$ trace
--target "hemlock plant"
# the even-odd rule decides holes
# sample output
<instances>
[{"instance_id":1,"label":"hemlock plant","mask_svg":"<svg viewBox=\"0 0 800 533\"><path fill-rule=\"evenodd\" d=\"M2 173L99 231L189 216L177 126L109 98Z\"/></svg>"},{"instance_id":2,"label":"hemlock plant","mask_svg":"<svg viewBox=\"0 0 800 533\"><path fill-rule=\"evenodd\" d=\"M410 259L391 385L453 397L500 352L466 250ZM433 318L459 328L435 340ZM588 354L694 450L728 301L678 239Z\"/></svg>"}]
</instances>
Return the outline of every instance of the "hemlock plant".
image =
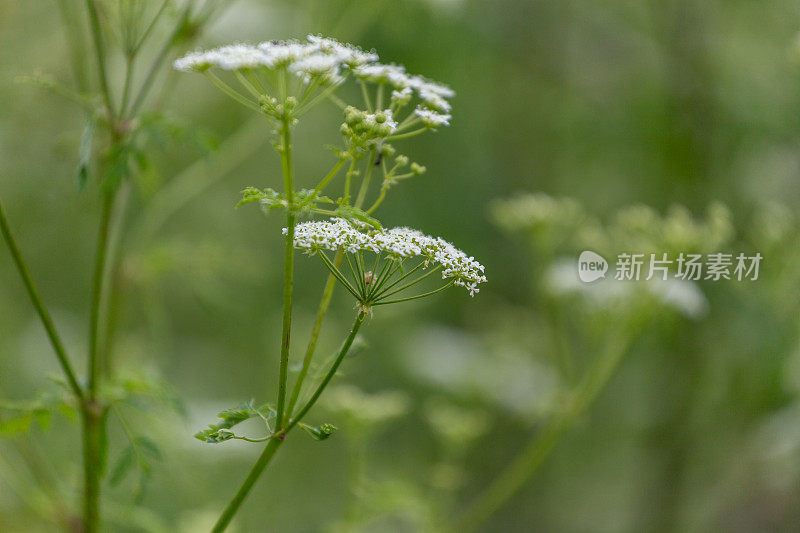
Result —
<instances>
[{"instance_id":1,"label":"hemlock plant","mask_svg":"<svg viewBox=\"0 0 800 533\"><path fill-rule=\"evenodd\" d=\"M305 41L269 41L256 45L236 44L188 54L174 63L176 70L200 72L231 98L264 117L278 137L273 144L281 159L283 190L247 188L239 205L257 202L265 212L285 211L282 333L276 403L257 406L251 402L219 414L221 421L196 434L196 438L212 444L234 439L266 443L265 449L214 527L214 531L224 531L292 428L299 426L317 440L328 438L336 429L331 423L314 426L302 422L336 373L366 318L379 306L402 303L429 296L457 284L474 296L485 279L482 265L441 238L428 236L406 227L385 230L374 215L393 185L424 172L425 168L411 161L390 143L449 125L453 92L449 87L407 72L402 65L378 63L377 53L319 36L308 36ZM292 133L309 110L325 101L340 106L344 119L340 129L342 145L334 149L336 163L310 190L296 187ZM294 278L294 261L297 249L319 258L329 272L298 376L290 390L288 377ZM320 331L337 282L355 299L355 317L350 330L331 365L318 382L304 391ZM235 434L233 427L251 417L264 421L266 435L254 438ZM337 89L351 79L360 86L362 102L350 106L336 95ZM336 200L325 195L342 172L340 193ZM416 288L438 276L443 282L432 288ZM375 177L381 180L377 192L371 186ZM327 220L297 221L317 215Z\"/></svg>"}]
</instances>

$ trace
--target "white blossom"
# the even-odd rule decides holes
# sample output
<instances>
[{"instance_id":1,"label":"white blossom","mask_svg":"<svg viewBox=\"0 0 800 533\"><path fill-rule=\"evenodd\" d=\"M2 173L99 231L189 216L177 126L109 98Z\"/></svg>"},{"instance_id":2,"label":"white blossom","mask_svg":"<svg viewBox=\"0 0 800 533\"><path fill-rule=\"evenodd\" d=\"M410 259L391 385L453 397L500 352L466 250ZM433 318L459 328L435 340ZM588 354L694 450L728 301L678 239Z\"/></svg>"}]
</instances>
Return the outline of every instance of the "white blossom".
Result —
<instances>
[{"instance_id":1,"label":"white blossom","mask_svg":"<svg viewBox=\"0 0 800 533\"><path fill-rule=\"evenodd\" d=\"M341 43L333 39L309 35L306 42L293 40L283 41L266 41L257 45L237 44L204 51L192 52L174 62L174 67L180 71L204 70L211 67L216 67L225 70L235 70L261 67L271 69L286 67L301 76L324 76L332 80L339 80L339 69L343 67L353 68L377 61L378 57L374 52L366 52L353 45Z\"/></svg>"},{"instance_id":2,"label":"white blossom","mask_svg":"<svg viewBox=\"0 0 800 533\"><path fill-rule=\"evenodd\" d=\"M398 96L409 93L399 92L409 89L414 90L424 104L439 111L448 112L452 109L447 99L455 96L455 92L447 86L427 79L421 76L408 74L402 65L392 64L371 63L353 69L354 75L360 79L376 83L388 83L397 89Z\"/></svg>"},{"instance_id":3,"label":"white blossom","mask_svg":"<svg viewBox=\"0 0 800 533\"><path fill-rule=\"evenodd\" d=\"M383 125L389 128L389 133L393 133L398 127L398 123L393 118L393 114L391 110L385 110L372 114L364 114L364 122L368 125L372 127Z\"/></svg>"},{"instance_id":4,"label":"white blossom","mask_svg":"<svg viewBox=\"0 0 800 533\"><path fill-rule=\"evenodd\" d=\"M226 70L236 70L263 66L267 60L266 56L259 48L244 44L236 44L205 51L192 52L174 62L174 68L180 71L204 70L210 67L216 67Z\"/></svg>"},{"instance_id":5,"label":"white blossom","mask_svg":"<svg viewBox=\"0 0 800 533\"><path fill-rule=\"evenodd\" d=\"M352 68L374 62L378 60L378 55L373 51L366 52L355 46L348 43L342 43L333 39L314 35L310 35L306 38L311 44L317 46L319 50L327 52L334 55L343 63Z\"/></svg>"},{"instance_id":6,"label":"white blossom","mask_svg":"<svg viewBox=\"0 0 800 533\"><path fill-rule=\"evenodd\" d=\"M422 121L424 125L428 127L449 126L449 121L452 117L448 114L444 114L431 110L420 107L418 107L414 112Z\"/></svg>"},{"instance_id":7,"label":"white blossom","mask_svg":"<svg viewBox=\"0 0 800 533\"><path fill-rule=\"evenodd\" d=\"M341 62L338 57L321 53L315 53L296 61L289 65L289 70L302 77L304 81L308 81L314 77L320 77L332 83L336 83L344 80L340 74Z\"/></svg>"},{"instance_id":8,"label":"white blossom","mask_svg":"<svg viewBox=\"0 0 800 533\"><path fill-rule=\"evenodd\" d=\"M425 262L426 268L431 262L442 266L442 279L453 278L454 284L464 287L472 296L479 291L478 284L485 282L484 267L472 257L467 255L442 238L429 236L416 230L405 227L398 227L387 230L369 230L364 227L358 228L343 218L333 218L329 221L312 221L299 224L295 229L294 244L296 248L312 253L322 250L336 251L341 250L350 253L366 251L385 255L394 260L420 256ZM285 227L282 233L287 234Z\"/></svg>"}]
</instances>

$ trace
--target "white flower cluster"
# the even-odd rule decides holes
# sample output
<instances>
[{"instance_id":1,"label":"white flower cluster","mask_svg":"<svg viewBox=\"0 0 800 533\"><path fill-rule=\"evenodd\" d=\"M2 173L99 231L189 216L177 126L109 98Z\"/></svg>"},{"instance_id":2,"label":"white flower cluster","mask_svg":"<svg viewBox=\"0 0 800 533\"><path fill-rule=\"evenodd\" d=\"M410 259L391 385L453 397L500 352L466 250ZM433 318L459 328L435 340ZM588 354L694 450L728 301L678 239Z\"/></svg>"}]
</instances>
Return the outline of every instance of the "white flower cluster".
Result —
<instances>
[{"instance_id":1,"label":"white flower cluster","mask_svg":"<svg viewBox=\"0 0 800 533\"><path fill-rule=\"evenodd\" d=\"M421 76L408 74L402 65L377 63L378 55L372 51L364 51L356 46L320 36L309 35L305 41L268 41L257 45L241 44L229 45L209 50L191 52L174 62L174 68L180 71L204 71L213 67L231 71L262 68L271 69L286 68L308 82L314 78L330 83L339 83L343 78L342 74L348 70L361 80L389 84L395 89L392 93L393 104L406 105L415 93L422 102L414 111L427 127L449 125L451 105L448 99L455 96L455 92L447 86L427 79Z\"/></svg>"},{"instance_id":2,"label":"white flower cluster","mask_svg":"<svg viewBox=\"0 0 800 533\"><path fill-rule=\"evenodd\" d=\"M258 45L236 44L209 50L192 52L174 62L174 68L180 71L202 71L212 67L228 70L263 68L272 69L284 67L304 78L320 77L331 82L341 81L341 68L346 67L352 69L378 60L378 56L373 52L366 52L355 46L326 38L310 35L306 42L294 41L268 41Z\"/></svg>"},{"instance_id":3,"label":"white flower cluster","mask_svg":"<svg viewBox=\"0 0 800 533\"><path fill-rule=\"evenodd\" d=\"M420 118L425 126L432 128L439 126L448 126L452 115L439 113L435 111L418 107L414 112L416 116Z\"/></svg>"},{"instance_id":4,"label":"white flower cluster","mask_svg":"<svg viewBox=\"0 0 800 533\"><path fill-rule=\"evenodd\" d=\"M447 99L455 96L455 92L447 86L427 79L421 76L408 74L402 65L390 64L370 63L356 67L353 71L354 75L360 79L376 83L387 83L400 90L392 96L410 95L408 89L415 91L426 106L435 110L446 113L451 112L451 105Z\"/></svg>"},{"instance_id":5,"label":"white flower cluster","mask_svg":"<svg viewBox=\"0 0 800 533\"><path fill-rule=\"evenodd\" d=\"M442 279L453 278L455 284L466 288L472 296L479 291L478 284L486 281L483 265L440 237L432 237L406 227L399 227L386 230L367 230L358 228L342 218L333 218L329 221L311 221L296 225L294 243L295 247L311 252L322 250L338 251L343 250L348 253L367 251L379 254L385 254L394 260L417 256L422 257L427 265L432 262L442 266ZM283 234L288 233L284 227Z\"/></svg>"}]
</instances>

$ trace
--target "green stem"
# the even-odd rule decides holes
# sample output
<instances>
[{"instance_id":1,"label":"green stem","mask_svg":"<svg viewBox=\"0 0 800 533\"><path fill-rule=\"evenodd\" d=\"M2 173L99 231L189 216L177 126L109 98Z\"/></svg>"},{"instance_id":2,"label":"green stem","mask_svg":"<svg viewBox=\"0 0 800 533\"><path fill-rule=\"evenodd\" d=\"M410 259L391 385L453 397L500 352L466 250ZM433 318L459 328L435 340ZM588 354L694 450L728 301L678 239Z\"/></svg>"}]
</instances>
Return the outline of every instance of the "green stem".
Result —
<instances>
[{"instance_id":1,"label":"green stem","mask_svg":"<svg viewBox=\"0 0 800 533\"><path fill-rule=\"evenodd\" d=\"M83 433L84 488L84 498L83 533L97 533L100 529L100 515L99 511L100 489L100 481L102 437L102 413L96 404L90 400L84 403L82 411Z\"/></svg>"},{"instance_id":2,"label":"green stem","mask_svg":"<svg viewBox=\"0 0 800 533\"><path fill-rule=\"evenodd\" d=\"M474 530L487 520L523 487L553 450L563 435L594 401L613 375L626 352L631 339L629 335L620 334L613 337L606 349L586 376L573 392L571 399L565 409L555 415L544 429L538 433L512 462L466 510L447 530L462 533Z\"/></svg>"},{"instance_id":3,"label":"green stem","mask_svg":"<svg viewBox=\"0 0 800 533\"><path fill-rule=\"evenodd\" d=\"M351 328L350 333L341 347L333 364L308 401L295 417L291 419L289 424L283 432L284 435L303 419L303 418L313 406L319 398L326 387L336 373L337 370L350 348L357 334L367 315L365 311L360 311L357 315Z\"/></svg>"},{"instance_id":4,"label":"green stem","mask_svg":"<svg viewBox=\"0 0 800 533\"><path fill-rule=\"evenodd\" d=\"M271 438L267 445L236 494L225 509L212 530L212 533L221 533L226 529L233 517L241 506L255 483L268 465L283 442L281 438Z\"/></svg>"},{"instance_id":5,"label":"green stem","mask_svg":"<svg viewBox=\"0 0 800 533\"><path fill-rule=\"evenodd\" d=\"M331 180L339 171L347 159L340 159L334 166L330 172L321 180L315 188L312 194L309 195L307 199L302 202L297 208L301 208L307 205L314 200L317 196Z\"/></svg>"},{"instance_id":6,"label":"green stem","mask_svg":"<svg viewBox=\"0 0 800 533\"><path fill-rule=\"evenodd\" d=\"M287 433L304 417L314 404L332 378L350 348L361 325L366 317L366 313L359 312L348 336L341 348L333 365L310 399L296 417L292 419L288 425L270 438L268 443L261 455L234 497L224 510L213 529L211 533L219 533L224 531L244 501L257 480L266 468L283 442Z\"/></svg>"},{"instance_id":7,"label":"green stem","mask_svg":"<svg viewBox=\"0 0 800 533\"><path fill-rule=\"evenodd\" d=\"M371 155L357 196L355 205L359 208L362 206L368 189L371 177L375 164L377 153L373 150Z\"/></svg>"},{"instance_id":8,"label":"green stem","mask_svg":"<svg viewBox=\"0 0 800 533\"><path fill-rule=\"evenodd\" d=\"M89 17L91 32L95 50L98 68L98 74L102 95L109 114L109 118L113 118L115 114L110 91L108 83L105 60L105 53L103 43L102 34L97 7L94 0L86 0L86 4Z\"/></svg>"},{"instance_id":9,"label":"green stem","mask_svg":"<svg viewBox=\"0 0 800 533\"><path fill-rule=\"evenodd\" d=\"M84 401L85 395L76 378L71 364L61 339L57 332L50 315L42 301L21 254L20 250L14 238L0 201L0 229L11 254L19 274L22 279L30 299L45 329L51 344L55 352L60 365L67 379L69 387L80 402Z\"/></svg>"},{"instance_id":10,"label":"green stem","mask_svg":"<svg viewBox=\"0 0 800 533\"><path fill-rule=\"evenodd\" d=\"M96 249L92 287L90 319L89 346L88 368L89 380L88 388L89 398L92 401L96 400L98 379L100 335L99 334L100 328L103 291L106 269L106 261L108 249L108 241L111 216L115 196L115 192L104 191L99 232Z\"/></svg>"},{"instance_id":11,"label":"green stem","mask_svg":"<svg viewBox=\"0 0 800 533\"><path fill-rule=\"evenodd\" d=\"M401 133L396 135L387 136L387 140L397 140L409 138L418 135L427 131L428 127L425 127L405 133Z\"/></svg>"},{"instance_id":12,"label":"green stem","mask_svg":"<svg viewBox=\"0 0 800 533\"><path fill-rule=\"evenodd\" d=\"M287 215L287 229L284 260L284 282L283 303L282 336L280 359L279 387L276 413L276 429L280 430L283 426L285 403L287 387L292 310L294 246L294 236L297 216L294 207L294 192L291 150L291 133L290 124L291 118L283 118L281 153L281 157L284 185L289 211Z\"/></svg>"},{"instance_id":13,"label":"green stem","mask_svg":"<svg viewBox=\"0 0 800 533\"><path fill-rule=\"evenodd\" d=\"M189 1L179 16L175 26L167 39L159 51L155 59L152 63L136 96L129 112L130 116L135 116L141 106L144 102L148 93L151 88L164 60L172 47L176 44L181 33L188 21L193 2Z\"/></svg>"},{"instance_id":14,"label":"green stem","mask_svg":"<svg viewBox=\"0 0 800 533\"><path fill-rule=\"evenodd\" d=\"M303 383L308 373L310 366L316 347L321 328L331 300L336 283L336 279L333 274L329 274L326 282L318 309L316 318L304 358L302 366L292 391L291 397L287 408L287 412L291 417L299 397ZM336 255L333 262L334 266L338 268L341 264L345 254L340 250Z\"/></svg>"},{"instance_id":15,"label":"green stem","mask_svg":"<svg viewBox=\"0 0 800 533\"><path fill-rule=\"evenodd\" d=\"M425 293L409 297L386 301L386 300L379 301L373 304L374 306L381 305L386 305L405 302L422 298L427 297L447 289L453 285L454 281L450 281L450 282L438 288Z\"/></svg>"},{"instance_id":16,"label":"green stem","mask_svg":"<svg viewBox=\"0 0 800 533\"><path fill-rule=\"evenodd\" d=\"M377 294L376 298L383 299L398 293L420 282L434 273L437 272L441 269L441 265L438 265L424 274L412 281L396 289L389 292L392 288L415 272L419 268L424 266L426 262L422 262L416 267L407 273L403 275L390 285Z\"/></svg>"}]
</instances>

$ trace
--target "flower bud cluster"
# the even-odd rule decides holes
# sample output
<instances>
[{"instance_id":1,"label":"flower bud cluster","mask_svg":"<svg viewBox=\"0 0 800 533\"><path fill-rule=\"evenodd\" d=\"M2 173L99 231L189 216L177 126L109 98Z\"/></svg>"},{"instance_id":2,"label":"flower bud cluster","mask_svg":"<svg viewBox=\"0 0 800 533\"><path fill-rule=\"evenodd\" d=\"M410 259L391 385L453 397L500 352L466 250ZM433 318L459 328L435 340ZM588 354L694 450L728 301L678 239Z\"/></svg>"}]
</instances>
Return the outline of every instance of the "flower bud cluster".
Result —
<instances>
[{"instance_id":1,"label":"flower bud cluster","mask_svg":"<svg viewBox=\"0 0 800 533\"><path fill-rule=\"evenodd\" d=\"M349 138L352 144L359 147L363 147L371 143L384 139L393 133L397 128L398 124L393 118L393 114L391 110L378 111L372 114L358 109L354 107L350 106L345 109L345 121L339 129L344 136Z\"/></svg>"}]
</instances>

